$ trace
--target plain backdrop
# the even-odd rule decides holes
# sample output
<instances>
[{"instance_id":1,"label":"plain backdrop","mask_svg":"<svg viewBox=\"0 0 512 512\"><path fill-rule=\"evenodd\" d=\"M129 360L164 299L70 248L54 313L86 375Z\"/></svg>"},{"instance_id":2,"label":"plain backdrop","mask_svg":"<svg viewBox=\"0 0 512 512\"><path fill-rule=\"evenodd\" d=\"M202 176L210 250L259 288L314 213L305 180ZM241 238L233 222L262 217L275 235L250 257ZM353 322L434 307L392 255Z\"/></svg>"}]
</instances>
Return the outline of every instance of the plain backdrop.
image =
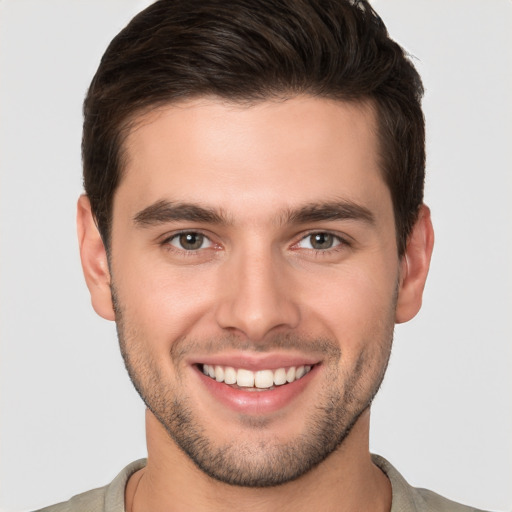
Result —
<instances>
[{"instance_id":1,"label":"plain backdrop","mask_svg":"<svg viewBox=\"0 0 512 512\"><path fill-rule=\"evenodd\" d=\"M87 86L109 41L147 1L133 0L0 0L0 212L1 216L0 391L0 509L4 512L28 510L69 498L73 494L110 482L125 464L145 455L143 406L127 378L118 350L114 326L94 315L81 274L75 234L75 202L81 191L81 105ZM397 327L391 365L373 410L371 450L388 458L413 485L430 488L455 500L492 510L512 511L512 2L508 0L382 0L373 2L393 37L411 53L427 87L424 103L428 133L428 173L425 199L432 209L437 239L422 312L411 323Z\"/></svg>"}]
</instances>

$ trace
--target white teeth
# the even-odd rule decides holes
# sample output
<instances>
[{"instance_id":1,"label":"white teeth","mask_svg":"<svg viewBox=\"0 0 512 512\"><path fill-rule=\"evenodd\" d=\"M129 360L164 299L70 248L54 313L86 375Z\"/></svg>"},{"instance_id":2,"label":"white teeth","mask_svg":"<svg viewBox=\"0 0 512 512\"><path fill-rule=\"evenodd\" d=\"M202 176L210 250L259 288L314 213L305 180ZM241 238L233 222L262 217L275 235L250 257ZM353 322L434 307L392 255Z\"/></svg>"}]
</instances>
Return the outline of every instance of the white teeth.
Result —
<instances>
[{"instance_id":1,"label":"white teeth","mask_svg":"<svg viewBox=\"0 0 512 512\"><path fill-rule=\"evenodd\" d=\"M311 370L312 365L302 365L297 367L281 368L274 370L260 370L255 372L245 369L237 369L227 366L202 364L202 370L204 374L219 382L223 382L229 385L238 385L239 387L250 388L268 389L274 386L279 386L299 380Z\"/></svg>"},{"instance_id":2,"label":"white teeth","mask_svg":"<svg viewBox=\"0 0 512 512\"><path fill-rule=\"evenodd\" d=\"M215 368L215 379L219 382L224 382L224 371L223 367L216 365Z\"/></svg>"},{"instance_id":3,"label":"white teeth","mask_svg":"<svg viewBox=\"0 0 512 512\"><path fill-rule=\"evenodd\" d=\"M286 383L286 372L285 368L280 368L274 372L273 380L275 385L282 385Z\"/></svg>"},{"instance_id":4,"label":"white teeth","mask_svg":"<svg viewBox=\"0 0 512 512\"><path fill-rule=\"evenodd\" d=\"M254 383L255 387L260 388L269 388L273 386L274 382L274 376L272 370L264 370L255 372L255 378Z\"/></svg>"},{"instance_id":5,"label":"white teeth","mask_svg":"<svg viewBox=\"0 0 512 512\"><path fill-rule=\"evenodd\" d=\"M237 374L237 385L241 387L254 387L255 374L252 371L244 369L238 369Z\"/></svg>"},{"instance_id":6,"label":"white teeth","mask_svg":"<svg viewBox=\"0 0 512 512\"><path fill-rule=\"evenodd\" d=\"M231 367L226 367L224 371L224 382L227 384L235 384L237 381L237 373L235 369Z\"/></svg>"},{"instance_id":7,"label":"white teeth","mask_svg":"<svg viewBox=\"0 0 512 512\"><path fill-rule=\"evenodd\" d=\"M290 367L287 372L286 375L286 379L289 384L295 380L296 372L296 371L295 367Z\"/></svg>"}]
</instances>

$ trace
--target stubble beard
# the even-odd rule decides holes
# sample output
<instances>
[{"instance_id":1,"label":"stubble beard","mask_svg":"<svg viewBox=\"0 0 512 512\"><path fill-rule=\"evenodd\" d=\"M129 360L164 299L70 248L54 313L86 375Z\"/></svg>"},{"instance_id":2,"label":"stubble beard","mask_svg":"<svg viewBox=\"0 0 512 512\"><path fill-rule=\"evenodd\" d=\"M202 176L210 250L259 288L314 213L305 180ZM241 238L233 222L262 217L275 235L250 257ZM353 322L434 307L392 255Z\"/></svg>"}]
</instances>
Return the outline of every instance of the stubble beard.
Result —
<instances>
[{"instance_id":1,"label":"stubble beard","mask_svg":"<svg viewBox=\"0 0 512 512\"><path fill-rule=\"evenodd\" d=\"M394 322L390 315L380 331L381 339L365 345L368 349L360 353L350 373L343 374L339 369L339 362L342 355L337 342L332 340L310 340L300 339L300 346L321 347L324 354L324 384L312 411L304 411L308 415L305 428L300 435L286 442L268 441L268 436L258 439L258 428L264 429L267 422L245 417L245 427L252 430L254 441L233 441L220 445L214 443L207 434L203 425L208 422L209 418L198 418L190 406L190 401L185 393L162 376L158 366L148 354L144 354L136 334L125 321L123 310L113 288L113 298L119 343L126 368L134 386L148 408L164 427L171 438L202 472L219 481L230 485L248 487L268 487L281 485L294 480L310 471L341 447L359 418L370 406L383 380L391 350ZM184 338L176 341L171 350L171 357L179 380L179 358L184 354L175 347L204 347L205 343ZM291 336L281 336L270 341L263 349L261 345L252 348L259 351L285 346L296 348L297 344ZM229 338L209 342L210 346L228 345L233 348L247 349L252 344Z\"/></svg>"}]
</instances>

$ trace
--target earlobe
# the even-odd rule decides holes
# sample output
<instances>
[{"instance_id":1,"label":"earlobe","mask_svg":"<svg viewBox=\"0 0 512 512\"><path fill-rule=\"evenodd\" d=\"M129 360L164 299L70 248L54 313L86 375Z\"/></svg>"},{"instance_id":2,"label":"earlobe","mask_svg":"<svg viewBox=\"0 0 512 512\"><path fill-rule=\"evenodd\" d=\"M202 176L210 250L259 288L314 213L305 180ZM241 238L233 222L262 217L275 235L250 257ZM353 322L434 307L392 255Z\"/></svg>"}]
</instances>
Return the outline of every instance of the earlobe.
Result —
<instances>
[{"instance_id":1,"label":"earlobe","mask_svg":"<svg viewBox=\"0 0 512 512\"><path fill-rule=\"evenodd\" d=\"M395 319L396 323L403 323L413 318L418 312L421 307L424 288L430 264L434 241L434 235L429 208L425 205L422 205L416 222L409 237L405 253L402 257L396 314Z\"/></svg>"},{"instance_id":2,"label":"earlobe","mask_svg":"<svg viewBox=\"0 0 512 512\"><path fill-rule=\"evenodd\" d=\"M84 274L87 285L91 295L91 300L94 310L101 316L106 319L111 320L115 319L110 286L111 281L106 250L99 232L93 215L91 209L90 201L86 195L81 195L78 201L77 208L77 227L80 255Z\"/></svg>"}]
</instances>

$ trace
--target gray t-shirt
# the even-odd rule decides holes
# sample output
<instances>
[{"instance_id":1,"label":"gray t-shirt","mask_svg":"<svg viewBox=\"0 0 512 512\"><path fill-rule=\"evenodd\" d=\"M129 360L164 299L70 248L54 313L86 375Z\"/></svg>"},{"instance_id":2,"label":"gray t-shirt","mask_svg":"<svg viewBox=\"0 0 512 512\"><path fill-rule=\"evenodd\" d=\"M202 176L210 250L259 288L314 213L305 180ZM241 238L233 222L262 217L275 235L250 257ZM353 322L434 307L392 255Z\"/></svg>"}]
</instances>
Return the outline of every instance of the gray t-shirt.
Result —
<instances>
[{"instance_id":1,"label":"gray t-shirt","mask_svg":"<svg viewBox=\"0 0 512 512\"><path fill-rule=\"evenodd\" d=\"M484 512L484 511L456 503L428 490L410 486L396 469L385 459L377 455L372 455L373 462L386 474L392 484L392 503L391 512ZM145 466L147 460L141 459L126 466L109 485L80 494L75 496L68 501L42 509L36 512L125 512L124 501L125 488L128 480L132 474Z\"/></svg>"}]
</instances>

